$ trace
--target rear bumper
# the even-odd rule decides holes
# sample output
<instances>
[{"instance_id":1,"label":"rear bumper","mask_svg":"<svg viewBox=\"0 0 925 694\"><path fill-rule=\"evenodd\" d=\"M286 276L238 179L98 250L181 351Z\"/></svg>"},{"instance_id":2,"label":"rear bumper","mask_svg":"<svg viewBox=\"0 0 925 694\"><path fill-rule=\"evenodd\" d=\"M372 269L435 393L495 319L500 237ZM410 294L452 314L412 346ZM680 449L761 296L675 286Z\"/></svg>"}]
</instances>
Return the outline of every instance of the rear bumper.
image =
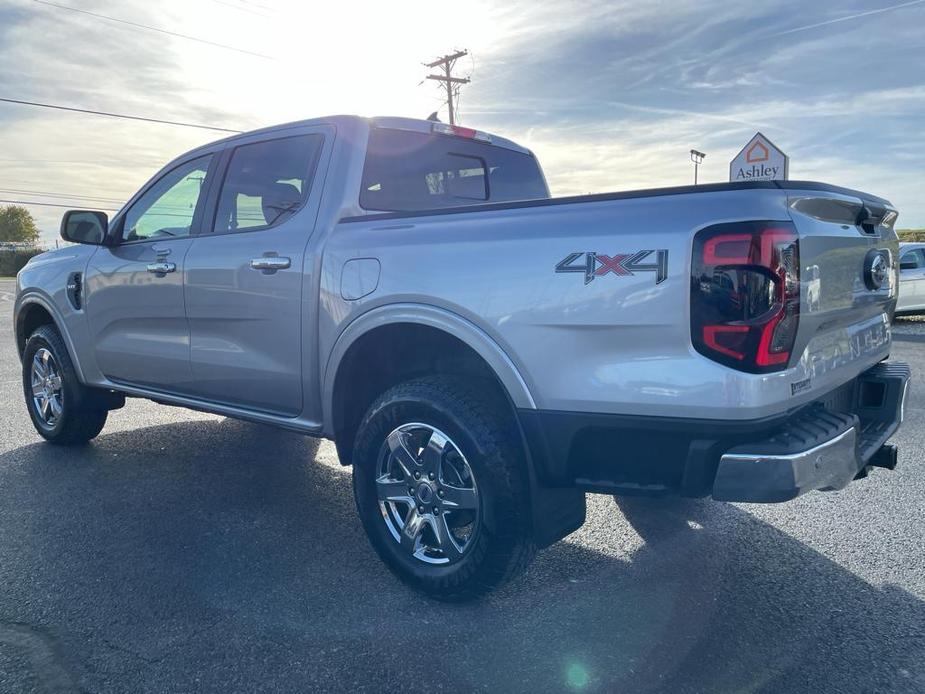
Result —
<instances>
[{"instance_id":1,"label":"rear bumper","mask_svg":"<svg viewBox=\"0 0 925 694\"><path fill-rule=\"evenodd\" d=\"M770 439L732 448L720 457L712 492L714 499L730 501L777 502L792 499L810 490L835 490L845 488L855 477L866 476L869 466L895 467L895 447L883 448L902 422L910 374L909 366L899 363L882 363L867 371L858 379L854 413L833 412L821 405L809 409L789 422Z\"/></svg>"},{"instance_id":2,"label":"rear bumper","mask_svg":"<svg viewBox=\"0 0 925 694\"><path fill-rule=\"evenodd\" d=\"M906 364L884 361L815 403L775 418L738 422L522 410L519 415L539 481L545 485L578 487L591 492L631 495L661 495L708 496L727 501L776 502L789 500L811 490L841 489L854 478L864 476L871 466L890 467L895 463L895 449L885 444L901 423L910 372Z\"/></svg>"}]
</instances>

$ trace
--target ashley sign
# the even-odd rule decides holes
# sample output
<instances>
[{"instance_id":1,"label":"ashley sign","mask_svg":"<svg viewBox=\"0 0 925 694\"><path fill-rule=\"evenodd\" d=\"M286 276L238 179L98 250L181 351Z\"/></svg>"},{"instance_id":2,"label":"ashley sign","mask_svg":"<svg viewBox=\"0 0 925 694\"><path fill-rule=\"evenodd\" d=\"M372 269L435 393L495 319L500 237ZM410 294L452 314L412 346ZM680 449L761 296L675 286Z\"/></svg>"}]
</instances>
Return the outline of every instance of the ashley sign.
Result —
<instances>
[{"instance_id":1,"label":"ashley sign","mask_svg":"<svg viewBox=\"0 0 925 694\"><path fill-rule=\"evenodd\" d=\"M730 182L781 180L789 179L789 158L778 148L759 132L746 145L730 163Z\"/></svg>"}]
</instances>

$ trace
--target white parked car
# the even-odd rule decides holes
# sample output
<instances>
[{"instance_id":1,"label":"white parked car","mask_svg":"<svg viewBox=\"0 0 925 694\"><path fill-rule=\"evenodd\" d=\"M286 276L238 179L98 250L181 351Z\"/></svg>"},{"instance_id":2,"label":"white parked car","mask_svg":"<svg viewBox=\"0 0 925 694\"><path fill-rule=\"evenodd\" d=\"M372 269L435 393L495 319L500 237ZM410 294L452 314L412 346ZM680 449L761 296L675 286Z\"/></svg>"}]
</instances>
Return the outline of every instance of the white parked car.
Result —
<instances>
[{"instance_id":1,"label":"white parked car","mask_svg":"<svg viewBox=\"0 0 925 694\"><path fill-rule=\"evenodd\" d=\"M900 244L900 278L897 308L897 313L901 314L918 313L925 313L925 243L909 242Z\"/></svg>"}]
</instances>

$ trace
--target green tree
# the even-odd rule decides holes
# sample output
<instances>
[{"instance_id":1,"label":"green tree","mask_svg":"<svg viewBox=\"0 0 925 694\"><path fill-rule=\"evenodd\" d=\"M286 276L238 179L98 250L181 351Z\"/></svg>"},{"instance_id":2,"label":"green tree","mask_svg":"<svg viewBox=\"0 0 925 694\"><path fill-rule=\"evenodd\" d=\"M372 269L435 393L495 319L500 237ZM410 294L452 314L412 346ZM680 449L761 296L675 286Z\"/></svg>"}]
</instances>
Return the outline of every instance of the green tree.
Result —
<instances>
[{"instance_id":1,"label":"green tree","mask_svg":"<svg viewBox=\"0 0 925 694\"><path fill-rule=\"evenodd\" d=\"M33 218L29 211L24 207L16 205L0 207L0 242L38 243L39 238L39 231Z\"/></svg>"}]
</instances>

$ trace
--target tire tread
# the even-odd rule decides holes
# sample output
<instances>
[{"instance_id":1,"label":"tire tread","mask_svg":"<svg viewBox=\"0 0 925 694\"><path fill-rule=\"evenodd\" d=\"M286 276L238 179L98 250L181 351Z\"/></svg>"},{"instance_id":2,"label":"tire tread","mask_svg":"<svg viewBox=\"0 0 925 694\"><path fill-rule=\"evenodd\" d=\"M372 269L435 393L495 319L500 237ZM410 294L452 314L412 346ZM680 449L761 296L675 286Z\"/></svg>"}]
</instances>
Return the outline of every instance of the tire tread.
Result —
<instances>
[{"instance_id":1,"label":"tire tread","mask_svg":"<svg viewBox=\"0 0 925 694\"><path fill-rule=\"evenodd\" d=\"M356 451L369 451L373 442L364 439L374 420L390 407L403 402L428 403L464 424L467 433L480 447L479 454L490 473L494 493L501 502L505 533L491 533L483 526L481 534L489 533L488 542L479 538L464 566L444 576L427 580L411 578L400 566L395 566L387 550L378 546L368 528L374 547L392 571L402 579L435 598L447 601L465 601L481 596L522 573L531 562L536 552L530 519L529 488L524 456L517 441L511 415L503 403L489 391L452 376L434 375L403 382L383 393L368 410L358 430ZM355 460L354 475L363 474L364 468L376 461ZM479 481L484 471L475 478L480 485L488 480ZM362 503L357 489L358 508ZM361 516L366 516L361 506Z\"/></svg>"},{"instance_id":2,"label":"tire tread","mask_svg":"<svg viewBox=\"0 0 925 694\"><path fill-rule=\"evenodd\" d=\"M75 445L84 444L94 438L102 431L108 416L108 410L82 406L85 402L92 402L91 390L80 383L65 344L57 329L53 326L48 324L38 327L28 339L23 358L23 385L27 408L38 433L51 443L61 445ZM30 402L29 381L29 372L32 354L43 341L49 347L59 365L64 385L65 411L62 427L50 432L38 425Z\"/></svg>"}]
</instances>

